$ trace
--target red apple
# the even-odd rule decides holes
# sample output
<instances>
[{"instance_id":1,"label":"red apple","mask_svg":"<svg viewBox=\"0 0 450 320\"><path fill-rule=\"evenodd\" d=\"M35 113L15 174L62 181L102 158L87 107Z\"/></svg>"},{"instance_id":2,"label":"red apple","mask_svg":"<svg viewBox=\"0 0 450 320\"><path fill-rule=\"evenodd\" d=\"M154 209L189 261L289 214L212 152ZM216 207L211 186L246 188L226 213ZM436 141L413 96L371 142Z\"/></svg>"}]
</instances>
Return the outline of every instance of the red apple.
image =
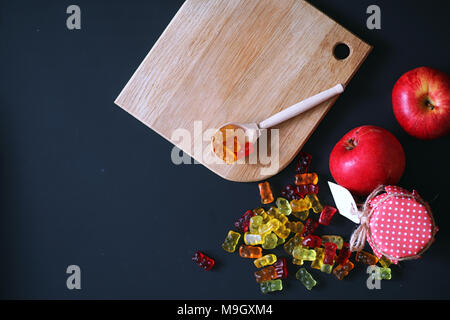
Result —
<instances>
[{"instance_id":1,"label":"red apple","mask_svg":"<svg viewBox=\"0 0 450 320\"><path fill-rule=\"evenodd\" d=\"M420 67L407 72L400 77L394 86L392 94L393 110L395 117L404 130L410 135L420 139L435 139L447 135L450 131L450 77L443 72L429 67Z\"/></svg>"},{"instance_id":2,"label":"red apple","mask_svg":"<svg viewBox=\"0 0 450 320\"><path fill-rule=\"evenodd\" d=\"M379 184L392 185L397 184L403 173L405 166L405 155L402 146L393 134L382 128L370 125L366 125L354 129L347 133L335 146L330 154L329 165L331 173L336 182L350 191L358 195L367 195L376 188Z\"/></svg>"}]
</instances>

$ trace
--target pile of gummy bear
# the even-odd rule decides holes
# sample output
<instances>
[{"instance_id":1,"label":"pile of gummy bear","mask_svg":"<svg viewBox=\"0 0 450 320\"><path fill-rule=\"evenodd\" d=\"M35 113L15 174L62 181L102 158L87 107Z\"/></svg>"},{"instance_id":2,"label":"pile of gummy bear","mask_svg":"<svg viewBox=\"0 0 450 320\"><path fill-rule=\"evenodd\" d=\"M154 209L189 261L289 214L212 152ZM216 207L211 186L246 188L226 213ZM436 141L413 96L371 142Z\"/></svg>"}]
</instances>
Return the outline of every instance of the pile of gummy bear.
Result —
<instances>
[{"instance_id":1,"label":"pile of gummy bear","mask_svg":"<svg viewBox=\"0 0 450 320\"><path fill-rule=\"evenodd\" d=\"M272 206L267 211L261 207L245 212L234 224L236 231L230 230L227 235L221 247L226 251L231 253L235 252L240 239L243 238L244 243L239 248L240 257L253 259L254 266L259 269L254 274L262 293L282 290L282 280L287 277L286 259L271 253L263 254L263 250L271 250L282 245L286 253L292 256L292 263L300 267L294 276L310 291L317 283L304 266L304 261L310 261L310 267L329 274L333 273L341 281L350 271L354 269L354 264L350 261L351 253L349 243L344 241L342 237L337 235L325 235L319 236L314 234L319 224L328 226L337 211L334 207L321 204L317 196L318 190L318 174L308 172L312 157L308 153L301 152L296 167L295 186L288 184L281 193L282 197L277 198L275 202L276 206ZM375 255L361 250L355 254L354 261L370 265L380 263L381 267L375 266L374 277L378 280L387 280L391 279L390 261L385 257L378 259ZM267 205L275 201L268 181L258 184L262 203ZM214 260L198 251L192 259L205 270L210 270L214 265ZM310 209L319 217L317 222L310 214Z\"/></svg>"}]
</instances>

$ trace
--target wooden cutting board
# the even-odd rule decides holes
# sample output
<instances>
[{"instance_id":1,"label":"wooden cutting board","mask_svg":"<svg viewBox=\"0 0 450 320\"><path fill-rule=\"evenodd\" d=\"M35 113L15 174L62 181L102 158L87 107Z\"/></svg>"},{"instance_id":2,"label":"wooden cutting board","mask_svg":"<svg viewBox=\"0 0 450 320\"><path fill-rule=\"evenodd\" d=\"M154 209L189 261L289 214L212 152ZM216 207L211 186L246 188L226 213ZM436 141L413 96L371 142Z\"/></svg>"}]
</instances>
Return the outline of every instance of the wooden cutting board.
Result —
<instances>
[{"instance_id":1,"label":"wooden cutting board","mask_svg":"<svg viewBox=\"0 0 450 320\"><path fill-rule=\"evenodd\" d=\"M260 169L271 164L237 164L211 163L210 142L206 140L194 146L194 142L202 140L199 132L218 127L227 122L259 122L301 100L333 86L338 83L347 84L372 49L364 42L308 3L301 0L187 0L180 9L115 101L115 103L162 136L178 146L208 168L225 179L236 181L257 181L265 179L281 170L291 162L337 98L326 102L276 127L279 131L279 169L267 176ZM350 49L350 55L344 59L337 59L333 53L335 45L345 43ZM172 136L175 130L180 128L191 134L191 141Z\"/></svg>"}]
</instances>

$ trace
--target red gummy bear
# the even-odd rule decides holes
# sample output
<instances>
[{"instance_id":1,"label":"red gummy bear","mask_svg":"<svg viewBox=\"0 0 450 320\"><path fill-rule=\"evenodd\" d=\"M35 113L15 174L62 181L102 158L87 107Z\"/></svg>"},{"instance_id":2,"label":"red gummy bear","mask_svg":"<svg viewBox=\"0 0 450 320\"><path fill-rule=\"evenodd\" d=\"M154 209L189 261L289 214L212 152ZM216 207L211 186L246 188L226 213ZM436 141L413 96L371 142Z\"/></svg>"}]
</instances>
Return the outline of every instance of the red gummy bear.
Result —
<instances>
[{"instance_id":1,"label":"red gummy bear","mask_svg":"<svg viewBox=\"0 0 450 320\"><path fill-rule=\"evenodd\" d=\"M325 251L324 252L324 257L323 264L332 265L333 265L335 256L336 255L337 245L333 243L329 242L328 242L324 244Z\"/></svg>"},{"instance_id":2,"label":"red gummy bear","mask_svg":"<svg viewBox=\"0 0 450 320\"><path fill-rule=\"evenodd\" d=\"M341 250L340 250L338 255L336 259L336 263L339 265L345 265L346 263L349 259L351 255L350 247L349 243L345 242L344 242Z\"/></svg>"},{"instance_id":3,"label":"red gummy bear","mask_svg":"<svg viewBox=\"0 0 450 320\"><path fill-rule=\"evenodd\" d=\"M301 236L306 237L306 236L314 233L318 226L319 225L317 221L313 220L312 218L308 218L305 224L304 230Z\"/></svg>"},{"instance_id":4,"label":"red gummy bear","mask_svg":"<svg viewBox=\"0 0 450 320\"><path fill-rule=\"evenodd\" d=\"M288 200L291 201L295 199L299 199L301 197L296 194L296 189L293 185L289 184L284 187L284 188L281 192L282 197L283 197Z\"/></svg>"},{"instance_id":5,"label":"red gummy bear","mask_svg":"<svg viewBox=\"0 0 450 320\"><path fill-rule=\"evenodd\" d=\"M248 231L251 217L255 216L255 214L252 210L248 210L234 223L234 227L239 231L244 233Z\"/></svg>"},{"instance_id":6,"label":"red gummy bear","mask_svg":"<svg viewBox=\"0 0 450 320\"><path fill-rule=\"evenodd\" d=\"M323 209L320 215L319 222L320 224L328 226L330 222L337 210L337 209L331 206L327 205L323 206Z\"/></svg>"},{"instance_id":7,"label":"red gummy bear","mask_svg":"<svg viewBox=\"0 0 450 320\"><path fill-rule=\"evenodd\" d=\"M211 258L199 251L197 251L192 258L193 261L200 267L206 271L207 271L211 270L215 263L214 259Z\"/></svg>"},{"instance_id":8,"label":"red gummy bear","mask_svg":"<svg viewBox=\"0 0 450 320\"><path fill-rule=\"evenodd\" d=\"M314 235L310 234L303 238L302 245L311 248L316 248L321 246L322 242L322 241L321 237Z\"/></svg>"},{"instance_id":9,"label":"red gummy bear","mask_svg":"<svg viewBox=\"0 0 450 320\"><path fill-rule=\"evenodd\" d=\"M277 273L278 278L282 278L283 279L287 277L287 273L286 260L285 258L279 258L273 265Z\"/></svg>"},{"instance_id":10,"label":"red gummy bear","mask_svg":"<svg viewBox=\"0 0 450 320\"><path fill-rule=\"evenodd\" d=\"M309 168L312 157L310 154L304 152L300 152L299 155L295 172L300 174L304 173L307 173Z\"/></svg>"}]
</instances>

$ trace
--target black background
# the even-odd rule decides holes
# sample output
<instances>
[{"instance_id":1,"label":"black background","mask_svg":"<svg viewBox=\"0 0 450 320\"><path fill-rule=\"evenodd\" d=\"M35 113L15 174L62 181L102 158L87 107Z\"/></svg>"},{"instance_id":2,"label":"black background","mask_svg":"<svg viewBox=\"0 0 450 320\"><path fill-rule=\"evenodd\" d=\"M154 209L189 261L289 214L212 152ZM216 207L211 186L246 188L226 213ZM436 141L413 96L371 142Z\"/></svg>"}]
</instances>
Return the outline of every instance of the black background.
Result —
<instances>
[{"instance_id":1,"label":"black background","mask_svg":"<svg viewBox=\"0 0 450 320\"><path fill-rule=\"evenodd\" d=\"M114 100L178 9L183 1L2 1L0 5L0 99L1 191L0 232L0 298L79 299L244 299L377 298L450 298L448 211L448 159L449 137L433 141L419 141L407 135L399 126L392 113L391 90L400 75L416 66L429 65L449 73L449 8L447 0L419 1L336 1L314 0L310 2L373 46L373 51L303 149L313 155L313 167L320 175L320 199L325 203L333 204L326 182L332 179L328 167L328 157L334 144L349 130L359 125L370 124L381 126L395 134L403 145L407 158L406 170L400 184L407 188L416 188L431 204L440 229L436 242L421 260L403 263L393 268L393 280L382 282L382 290L367 290L365 267L358 265L344 282L313 269L312 273L320 284L309 293L293 276L298 267L290 265L283 292L262 296L253 276L254 267L250 261L225 252L220 246L235 219L248 209L259 207L260 200L256 183L237 183L225 181L200 165L173 165L170 159L172 145L115 105ZM342 217L335 217L331 227L319 229L320 234L340 234L348 239L355 225ZM216 258L216 267L210 272L204 272L189 260L197 248ZM82 12L82 30L71 31L66 28L66 8L71 4L79 5ZM66 287L66 267L72 264L80 265L82 272L82 289L70 291ZM382 30L368 30L366 8L372 4L380 5L382 14ZM269 180L276 196L284 185L292 181L294 163Z\"/></svg>"}]
</instances>

